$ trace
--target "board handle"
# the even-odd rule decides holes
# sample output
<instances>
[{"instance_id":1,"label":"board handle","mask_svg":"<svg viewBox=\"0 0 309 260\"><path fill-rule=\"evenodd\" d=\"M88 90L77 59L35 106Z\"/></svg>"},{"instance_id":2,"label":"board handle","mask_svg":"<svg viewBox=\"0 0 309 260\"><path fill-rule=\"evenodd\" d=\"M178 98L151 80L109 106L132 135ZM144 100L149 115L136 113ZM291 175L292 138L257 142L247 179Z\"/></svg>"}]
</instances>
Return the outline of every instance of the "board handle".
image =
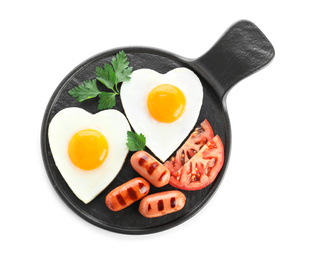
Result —
<instances>
[{"instance_id":1,"label":"board handle","mask_svg":"<svg viewBox=\"0 0 309 260\"><path fill-rule=\"evenodd\" d=\"M221 99L223 99L226 93L237 83L241 80L259 70L269 63L273 58L275 54L274 48L270 42L257 26L251 22L246 20L241 20L230 27L207 53L192 61L192 66L205 77L208 82L216 89Z\"/></svg>"}]
</instances>

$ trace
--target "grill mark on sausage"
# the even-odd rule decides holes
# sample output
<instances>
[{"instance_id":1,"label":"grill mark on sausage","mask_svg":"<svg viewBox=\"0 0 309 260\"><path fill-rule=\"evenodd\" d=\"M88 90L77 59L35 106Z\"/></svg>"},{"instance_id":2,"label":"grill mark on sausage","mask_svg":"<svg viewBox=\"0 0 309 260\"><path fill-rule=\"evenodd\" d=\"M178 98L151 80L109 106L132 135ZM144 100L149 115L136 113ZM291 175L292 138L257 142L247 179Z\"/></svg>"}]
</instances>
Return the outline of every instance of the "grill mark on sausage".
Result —
<instances>
[{"instance_id":1,"label":"grill mark on sausage","mask_svg":"<svg viewBox=\"0 0 309 260\"><path fill-rule=\"evenodd\" d=\"M158 180L160 183L163 179L163 178L167 173L166 169L160 176Z\"/></svg>"},{"instance_id":2,"label":"grill mark on sausage","mask_svg":"<svg viewBox=\"0 0 309 260\"><path fill-rule=\"evenodd\" d=\"M129 187L127 190L129 198L133 200L136 200L137 199L137 195L133 188Z\"/></svg>"},{"instance_id":3,"label":"grill mark on sausage","mask_svg":"<svg viewBox=\"0 0 309 260\"><path fill-rule=\"evenodd\" d=\"M158 162L155 162L151 164L147 170L147 171L150 176L159 165Z\"/></svg>"},{"instance_id":4,"label":"grill mark on sausage","mask_svg":"<svg viewBox=\"0 0 309 260\"><path fill-rule=\"evenodd\" d=\"M158 201L158 211L163 211L164 209L164 203L162 199Z\"/></svg>"},{"instance_id":5,"label":"grill mark on sausage","mask_svg":"<svg viewBox=\"0 0 309 260\"><path fill-rule=\"evenodd\" d=\"M119 195L116 195L116 197L120 205L125 206L126 204L125 200L124 199L121 194L117 194Z\"/></svg>"},{"instance_id":6,"label":"grill mark on sausage","mask_svg":"<svg viewBox=\"0 0 309 260\"><path fill-rule=\"evenodd\" d=\"M113 203L109 201L107 201L106 204L108 207L109 208L113 210L114 208Z\"/></svg>"},{"instance_id":7,"label":"grill mark on sausage","mask_svg":"<svg viewBox=\"0 0 309 260\"><path fill-rule=\"evenodd\" d=\"M147 192L147 187L141 182L138 183L138 184L140 192L143 194L143 193Z\"/></svg>"},{"instance_id":8,"label":"grill mark on sausage","mask_svg":"<svg viewBox=\"0 0 309 260\"><path fill-rule=\"evenodd\" d=\"M149 202L148 207L148 211L151 211L151 204Z\"/></svg>"},{"instance_id":9,"label":"grill mark on sausage","mask_svg":"<svg viewBox=\"0 0 309 260\"><path fill-rule=\"evenodd\" d=\"M138 161L138 163L141 167L142 166L145 164L149 157L147 155L143 155Z\"/></svg>"},{"instance_id":10,"label":"grill mark on sausage","mask_svg":"<svg viewBox=\"0 0 309 260\"><path fill-rule=\"evenodd\" d=\"M171 208L174 208L176 205L176 198L174 197L173 196L170 200Z\"/></svg>"}]
</instances>

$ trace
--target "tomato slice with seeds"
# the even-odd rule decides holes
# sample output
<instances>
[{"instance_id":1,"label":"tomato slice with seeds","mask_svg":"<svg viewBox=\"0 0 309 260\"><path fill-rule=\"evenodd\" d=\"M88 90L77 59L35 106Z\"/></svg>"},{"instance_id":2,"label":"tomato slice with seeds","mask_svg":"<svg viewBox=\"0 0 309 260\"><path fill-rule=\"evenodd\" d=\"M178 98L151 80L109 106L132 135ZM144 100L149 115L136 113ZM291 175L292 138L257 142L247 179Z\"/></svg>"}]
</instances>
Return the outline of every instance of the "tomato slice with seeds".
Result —
<instances>
[{"instance_id":1,"label":"tomato slice with seeds","mask_svg":"<svg viewBox=\"0 0 309 260\"><path fill-rule=\"evenodd\" d=\"M170 178L169 184L177 188L185 190L198 190L203 188L210 184L214 181L221 169L223 165L224 161L224 148L221 140L219 136L217 135L205 145L188 161L176 172L173 173Z\"/></svg>"},{"instance_id":2,"label":"tomato slice with seeds","mask_svg":"<svg viewBox=\"0 0 309 260\"><path fill-rule=\"evenodd\" d=\"M172 174L176 172L188 161L208 142L214 138L214 136L212 128L208 121L205 119L201 124L201 126L197 127L187 140L182 146L182 147L178 149L175 156L173 156L167 161L163 164L170 170L171 174Z\"/></svg>"}]
</instances>

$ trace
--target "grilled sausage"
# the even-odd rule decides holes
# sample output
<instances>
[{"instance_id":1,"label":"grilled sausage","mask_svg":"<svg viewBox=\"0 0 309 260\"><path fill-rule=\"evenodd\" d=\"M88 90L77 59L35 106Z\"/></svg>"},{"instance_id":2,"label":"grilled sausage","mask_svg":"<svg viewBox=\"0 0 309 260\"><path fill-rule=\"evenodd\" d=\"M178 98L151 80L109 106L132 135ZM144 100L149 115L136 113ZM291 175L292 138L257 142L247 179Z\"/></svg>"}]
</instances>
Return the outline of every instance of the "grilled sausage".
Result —
<instances>
[{"instance_id":1,"label":"grilled sausage","mask_svg":"<svg viewBox=\"0 0 309 260\"><path fill-rule=\"evenodd\" d=\"M156 187L161 187L165 185L169 182L170 176L170 171L166 167L145 151L139 151L135 153L134 153L131 158L131 164L134 169L143 177L151 183Z\"/></svg>"},{"instance_id":2,"label":"grilled sausage","mask_svg":"<svg viewBox=\"0 0 309 260\"><path fill-rule=\"evenodd\" d=\"M142 199L139 206L139 211L144 217L148 218L152 218L161 216L175 212L180 210L184 207L186 199L185 195L182 192L175 190L171 191L166 191L153 194L147 196Z\"/></svg>"},{"instance_id":3,"label":"grilled sausage","mask_svg":"<svg viewBox=\"0 0 309 260\"><path fill-rule=\"evenodd\" d=\"M117 187L109 193L106 197L105 202L108 208L113 211L119 211L127 207L138 200L144 197L148 194L150 187L149 183L145 180L142 178L139 177L132 179L125 183Z\"/></svg>"}]
</instances>

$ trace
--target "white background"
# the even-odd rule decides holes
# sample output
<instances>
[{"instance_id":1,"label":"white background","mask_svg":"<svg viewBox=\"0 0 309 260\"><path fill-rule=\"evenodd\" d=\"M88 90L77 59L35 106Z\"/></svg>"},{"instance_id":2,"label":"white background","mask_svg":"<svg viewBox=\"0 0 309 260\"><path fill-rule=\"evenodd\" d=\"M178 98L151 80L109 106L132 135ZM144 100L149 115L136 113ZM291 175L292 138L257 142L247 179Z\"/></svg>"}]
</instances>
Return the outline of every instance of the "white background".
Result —
<instances>
[{"instance_id":1,"label":"white background","mask_svg":"<svg viewBox=\"0 0 309 260\"><path fill-rule=\"evenodd\" d=\"M182 259L201 257L209 259L309 259L309 216L308 209L309 187L308 151L309 141L308 106L309 42L308 29L309 21L306 1L166 1L55 1L2 1L0 5L1 40L0 44L1 88L1 144L1 224L0 231L1 241L0 259L107 259L165 258ZM233 140L229 166L222 183L212 199L197 215L179 226L156 234L137 236L117 234L96 227L81 219L64 204L50 184L42 161L40 147L40 129L45 109L50 97L62 79L77 65L91 56L114 47L129 46L146 46L160 48L188 58L197 58L206 52L217 40L228 27L240 19L247 19L253 22L264 32L275 48L276 56L270 65L236 85L228 94L227 105L231 123Z\"/></svg>"}]
</instances>

